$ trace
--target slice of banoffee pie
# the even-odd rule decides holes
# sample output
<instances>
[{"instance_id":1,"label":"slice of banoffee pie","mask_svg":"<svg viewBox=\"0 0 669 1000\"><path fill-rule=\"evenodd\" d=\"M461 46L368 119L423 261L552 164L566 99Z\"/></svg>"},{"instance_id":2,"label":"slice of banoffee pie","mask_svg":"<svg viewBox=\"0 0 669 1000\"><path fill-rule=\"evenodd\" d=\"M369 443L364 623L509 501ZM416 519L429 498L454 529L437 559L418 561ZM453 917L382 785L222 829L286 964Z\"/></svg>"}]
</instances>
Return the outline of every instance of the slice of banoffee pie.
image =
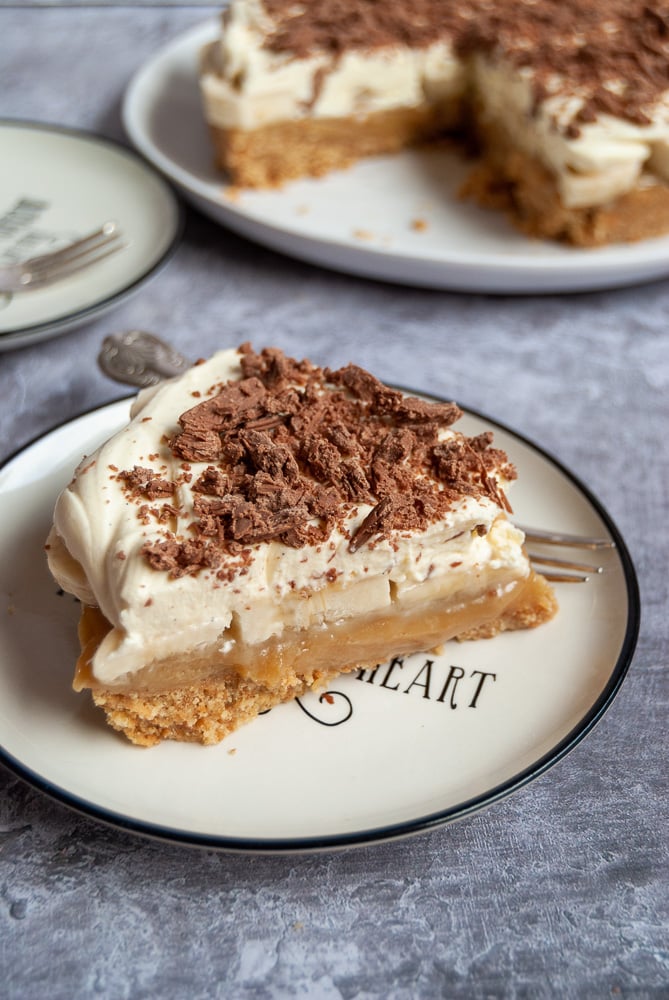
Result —
<instances>
[{"instance_id":1,"label":"slice of banoffee pie","mask_svg":"<svg viewBox=\"0 0 669 1000\"><path fill-rule=\"evenodd\" d=\"M375 665L390 657L434 648L450 638L488 638L503 630L535 627L555 615L556 603L548 583L533 571L523 548L523 533L510 522L506 490L516 473L505 454L492 446L490 433L467 437L452 428L461 414L457 405L406 396L353 364L334 371L289 358L277 349L253 350L247 344L197 364L180 377L139 393L128 425L82 462L57 502L47 550L50 569L61 587L81 600L80 653L73 682L76 690L89 689L111 725L137 744L151 745L165 739L214 743L265 710L326 683L341 672Z\"/></svg>"}]
</instances>

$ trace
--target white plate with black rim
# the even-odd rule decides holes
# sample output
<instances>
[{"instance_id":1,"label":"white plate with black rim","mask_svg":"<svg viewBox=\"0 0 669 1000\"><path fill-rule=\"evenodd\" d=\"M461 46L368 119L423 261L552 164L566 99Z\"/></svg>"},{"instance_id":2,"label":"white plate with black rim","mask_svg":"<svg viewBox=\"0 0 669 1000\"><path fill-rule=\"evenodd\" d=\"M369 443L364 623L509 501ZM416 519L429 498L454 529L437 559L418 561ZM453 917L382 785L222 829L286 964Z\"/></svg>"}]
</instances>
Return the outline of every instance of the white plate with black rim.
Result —
<instances>
[{"instance_id":1,"label":"white plate with black rim","mask_svg":"<svg viewBox=\"0 0 669 1000\"><path fill-rule=\"evenodd\" d=\"M316 180L300 180L273 191L242 191L228 188L224 176L216 171L198 90L198 55L200 48L220 31L218 19L197 25L156 53L133 78L124 97L123 118L127 133L137 149L178 186L185 197L210 217L252 240L285 254L333 269L392 282L459 291L509 294L583 291L631 285L669 275L669 237L596 249L579 249L527 238L516 231L501 214L484 210L456 195L472 165L449 150L404 152L400 155L374 158Z\"/></svg>"},{"instance_id":2,"label":"white plate with black rim","mask_svg":"<svg viewBox=\"0 0 669 1000\"><path fill-rule=\"evenodd\" d=\"M0 352L66 333L113 308L135 292L168 261L178 243L183 227L183 209L166 179L129 148L99 135L44 123L0 119L0 264L14 263L59 248L100 228L106 222L116 222L122 236L123 249L54 284L11 294L0 294Z\"/></svg>"},{"instance_id":3,"label":"white plate with black rim","mask_svg":"<svg viewBox=\"0 0 669 1000\"><path fill-rule=\"evenodd\" d=\"M604 571L584 584L558 585L559 613L553 621L532 631L503 634L491 640L446 644L444 651L392 660L373 670L340 678L323 696L311 695L271 710L213 747L165 742L151 749L138 749L108 728L86 694L74 694L70 684L77 652L77 603L57 589L46 568L44 548L54 502L79 460L128 421L128 399L86 414L50 432L15 454L0 471L0 746L0 760L39 789L90 816L136 833L189 845L248 852L294 852L335 849L389 840L435 828L486 807L538 777L579 743L601 717L618 692L634 652L640 620L636 574L621 535L602 506L568 470L524 437L468 411L459 426L470 435L492 428L498 445L506 450L520 471L511 496L518 522L577 534L609 537L617 545L599 556Z\"/></svg>"}]
</instances>

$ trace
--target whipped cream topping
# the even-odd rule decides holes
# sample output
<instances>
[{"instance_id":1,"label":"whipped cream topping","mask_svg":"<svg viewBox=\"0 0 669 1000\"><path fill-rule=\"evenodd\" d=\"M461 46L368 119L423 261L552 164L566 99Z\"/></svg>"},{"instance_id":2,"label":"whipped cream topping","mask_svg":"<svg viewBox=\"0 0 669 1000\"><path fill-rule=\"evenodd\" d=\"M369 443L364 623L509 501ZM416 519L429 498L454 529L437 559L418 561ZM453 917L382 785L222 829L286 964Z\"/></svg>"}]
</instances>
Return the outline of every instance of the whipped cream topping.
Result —
<instances>
[{"instance_id":1,"label":"whipped cream topping","mask_svg":"<svg viewBox=\"0 0 669 1000\"><path fill-rule=\"evenodd\" d=\"M651 171L669 183L669 99L658 104L653 120L646 125L602 113L592 122L580 125L576 136L570 137L569 126L587 101L584 94L565 93L563 81L555 80L555 92L536 106L534 74L530 68L519 68L478 55L473 58L472 71L482 116L504 130L517 148L543 162L556 177L562 201L566 208L579 208L603 204L636 187L643 173Z\"/></svg>"},{"instance_id":2,"label":"whipped cream topping","mask_svg":"<svg viewBox=\"0 0 669 1000\"><path fill-rule=\"evenodd\" d=\"M289 53L264 47L263 42L272 24L259 0L234 0L226 13L224 29L220 41L207 47L203 56L201 84L208 122L222 128L255 129L274 122L304 118L335 118L370 114L400 107L416 107L428 100L442 100L461 95L465 86L464 65L455 55L448 39L439 39L422 49L398 46L346 51L334 58L331 52L320 51L304 58L295 58Z\"/></svg>"},{"instance_id":3,"label":"whipped cream topping","mask_svg":"<svg viewBox=\"0 0 669 1000\"><path fill-rule=\"evenodd\" d=\"M523 535L503 517L503 504L494 495L464 495L423 531L394 530L352 550L351 539L373 509L373 503L352 503L344 519L323 542L296 546L273 540L231 548L228 573L217 566L177 575L155 569L145 555L148 546L160 545L166 537L191 538L198 494L192 488L211 463L183 460L168 443L180 433L179 416L199 401L213 397L224 383L242 378L239 352L223 351L178 378L141 393L133 405L129 424L79 465L72 481L57 501L48 548L49 567L60 584L87 604L97 605L113 627L96 653L91 669L98 683L113 685L155 659L216 644L228 651L235 642L259 643L287 628L305 628L336 619L382 610L394 602L424 600L431 588L440 595L464 601L487 587L502 589L530 571L522 547ZM158 483L176 483L175 492L139 501L130 495L123 472L139 467ZM494 476L505 487L506 460L503 455ZM443 442L460 438L457 432L445 427L438 435Z\"/></svg>"},{"instance_id":4,"label":"whipped cream topping","mask_svg":"<svg viewBox=\"0 0 669 1000\"><path fill-rule=\"evenodd\" d=\"M202 59L201 86L207 120L216 127L251 130L276 122L307 118L344 118L456 99L470 91L479 106L503 128L520 149L537 158L555 175L564 205L572 209L600 205L655 178L669 182L669 90L664 86L669 50L653 18L661 18L649 5L639 15L639 58L649 60L644 76L640 63L627 60L630 26L636 25L634 11L619 3L589 12L583 33L579 33L578 5L572 0L566 4L527 2L491 6L477 0L463 10L461 5L445 5L443 24L436 17L432 40L363 45L357 43L334 54L321 48L304 54L270 44L283 20L297 17L290 5L279 5L274 19L260 0L233 0L226 12L221 39L207 48ZM580 56L592 40L591 60ZM634 80L619 75L634 66ZM539 42L535 36L543 21L544 33ZM638 108L628 94L638 92ZM664 78L657 67L665 59ZM637 83L642 75L645 89Z\"/></svg>"}]
</instances>

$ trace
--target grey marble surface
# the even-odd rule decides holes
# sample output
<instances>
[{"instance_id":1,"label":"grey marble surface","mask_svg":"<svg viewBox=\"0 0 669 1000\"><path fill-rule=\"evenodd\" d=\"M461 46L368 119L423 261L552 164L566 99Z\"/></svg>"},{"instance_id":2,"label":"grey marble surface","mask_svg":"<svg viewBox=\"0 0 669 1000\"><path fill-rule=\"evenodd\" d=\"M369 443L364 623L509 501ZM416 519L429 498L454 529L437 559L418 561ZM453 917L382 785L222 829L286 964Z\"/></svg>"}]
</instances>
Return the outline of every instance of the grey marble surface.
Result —
<instances>
[{"instance_id":1,"label":"grey marble surface","mask_svg":"<svg viewBox=\"0 0 669 1000\"><path fill-rule=\"evenodd\" d=\"M643 606L641 635L630 673L608 714L582 744L543 777L487 811L414 839L340 853L287 858L226 855L151 842L73 813L0 766L0 995L13 998L316 997L357 1000L450 997L669 997L667 745L667 540L669 392L669 282L591 295L509 298L431 292L364 281L296 262L244 241L189 210L184 241L168 267L114 313L65 336L0 355L0 460L49 427L120 394L96 369L97 348L106 332L137 326L160 332L186 353L199 355L248 339L335 366L355 359L385 379L455 398L525 432L585 480L614 518L627 541L639 574ZM131 73L160 46L209 13L190 7L60 6L0 5L0 114L75 125L122 139L118 104Z\"/></svg>"}]
</instances>

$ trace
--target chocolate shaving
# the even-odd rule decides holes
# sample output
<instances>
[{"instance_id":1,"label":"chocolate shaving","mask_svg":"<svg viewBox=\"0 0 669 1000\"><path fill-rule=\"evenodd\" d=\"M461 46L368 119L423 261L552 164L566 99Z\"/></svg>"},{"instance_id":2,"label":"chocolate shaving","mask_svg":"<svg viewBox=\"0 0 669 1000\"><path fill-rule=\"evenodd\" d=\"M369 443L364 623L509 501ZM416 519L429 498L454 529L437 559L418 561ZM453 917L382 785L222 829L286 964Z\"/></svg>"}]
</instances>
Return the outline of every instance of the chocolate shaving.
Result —
<instances>
[{"instance_id":1,"label":"chocolate shaving","mask_svg":"<svg viewBox=\"0 0 669 1000\"><path fill-rule=\"evenodd\" d=\"M273 51L290 53L300 58L310 55L316 50L338 57L348 49L371 49L399 42L419 47L430 44L436 37L462 27L467 22L467 13L461 10L462 5L441 0L414 0L409 4L387 0L311 0L297 5L291 0L265 0L264 6L277 25L265 44Z\"/></svg>"},{"instance_id":2,"label":"chocolate shaving","mask_svg":"<svg viewBox=\"0 0 669 1000\"><path fill-rule=\"evenodd\" d=\"M142 496L151 500L162 497L172 496L175 491L175 484L157 476L153 469L136 466L132 470L119 472L118 478L124 482L131 493L135 496Z\"/></svg>"},{"instance_id":3,"label":"chocolate shaving","mask_svg":"<svg viewBox=\"0 0 669 1000\"><path fill-rule=\"evenodd\" d=\"M397 501L390 497L385 497L366 516L349 542L349 551L353 553L357 551L367 542L384 531L384 527L390 517L394 512L394 507Z\"/></svg>"}]
</instances>

